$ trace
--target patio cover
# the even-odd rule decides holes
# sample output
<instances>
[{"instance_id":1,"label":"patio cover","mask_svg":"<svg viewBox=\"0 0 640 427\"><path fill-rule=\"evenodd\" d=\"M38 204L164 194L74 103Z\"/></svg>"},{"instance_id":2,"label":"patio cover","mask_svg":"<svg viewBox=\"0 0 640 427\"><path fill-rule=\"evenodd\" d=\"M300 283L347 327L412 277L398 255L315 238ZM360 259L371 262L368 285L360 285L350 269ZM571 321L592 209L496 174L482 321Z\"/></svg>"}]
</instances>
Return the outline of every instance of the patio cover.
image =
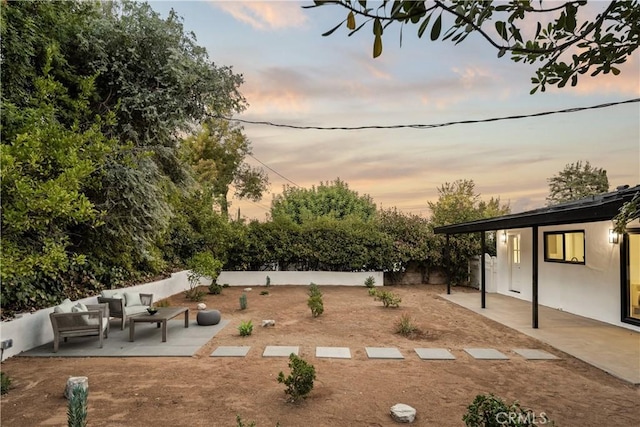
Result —
<instances>
[{"instance_id":1,"label":"patio cover","mask_svg":"<svg viewBox=\"0 0 640 427\"><path fill-rule=\"evenodd\" d=\"M491 218L437 227L433 228L436 234L446 234L448 247L449 235L474 233L479 231L481 235L482 252L484 253L485 239L485 232L510 229L531 227L533 235L533 254L532 267L533 271L532 284L532 327L538 329L538 226L544 226L604 221L613 219L618 213L622 206L640 194L640 184L633 187L625 186L618 187L616 191L593 196L578 200L514 214ZM486 305L486 296L485 259L481 257L481 305L484 309ZM448 282L446 293L450 294L450 286Z\"/></svg>"}]
</instances>

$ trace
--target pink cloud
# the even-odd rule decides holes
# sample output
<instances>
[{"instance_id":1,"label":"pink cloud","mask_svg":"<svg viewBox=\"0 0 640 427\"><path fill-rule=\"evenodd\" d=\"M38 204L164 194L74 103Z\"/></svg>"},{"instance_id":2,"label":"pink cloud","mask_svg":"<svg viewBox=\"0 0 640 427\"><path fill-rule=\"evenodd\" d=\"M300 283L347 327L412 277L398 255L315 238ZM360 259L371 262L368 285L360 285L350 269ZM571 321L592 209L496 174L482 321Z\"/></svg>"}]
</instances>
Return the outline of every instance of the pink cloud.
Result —
<instances>
[{"instance_id":1,"label":"pink cloud","mask_svg":"<svg viewBox=\"0 0 640 427\"><path fill-rule=\"evenodd\" d=\"M245 23L258 30L266 30L281 29L293 27L303 27L307 22L307 18L304 14L298 2L241 2L211 1L215 6L229 14L238 21Z\"/></svg>"}]
</instances>

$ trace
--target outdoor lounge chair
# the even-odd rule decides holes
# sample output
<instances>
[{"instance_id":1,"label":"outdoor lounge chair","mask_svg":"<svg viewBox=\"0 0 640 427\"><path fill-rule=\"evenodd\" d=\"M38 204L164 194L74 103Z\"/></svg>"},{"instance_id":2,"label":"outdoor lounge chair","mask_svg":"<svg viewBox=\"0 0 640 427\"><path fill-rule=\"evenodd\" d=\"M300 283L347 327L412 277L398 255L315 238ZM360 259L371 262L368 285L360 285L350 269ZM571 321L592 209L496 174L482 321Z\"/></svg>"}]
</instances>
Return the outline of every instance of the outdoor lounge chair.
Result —
<instances>
[{"instance_id":1,"label":"outdoor lounge chair","mask_svg":"<svg viewBox=\"0 0 640 427\"><path fill-rule=\"evenodd\" d=\"M99 347L103 348L103 338L108 338L109 326L109 308L108 304L93 304L85 305L81 303L74 304L67 298L63 303L55 307L50 316L54 336L53 347L53 351L57 352L59 348L59 342L62 337L66 343L68 337L99 336Z\"/></svg>"},{"instance_id":2,"label":"outdoor lounge chair","mask_svg":"<svg viewBox=\"0 0 640 427\"><path fill-rule=\"evenodd\" d=\"M124 330L125 324L129 317L135 316L143 314L147 314L147 310L153 301L153 294L122 292L122 290L103 290L98 298L98 303L109 303L109 308L110 316L121 319L121 329Z\"/></svg>"}]
</instances>

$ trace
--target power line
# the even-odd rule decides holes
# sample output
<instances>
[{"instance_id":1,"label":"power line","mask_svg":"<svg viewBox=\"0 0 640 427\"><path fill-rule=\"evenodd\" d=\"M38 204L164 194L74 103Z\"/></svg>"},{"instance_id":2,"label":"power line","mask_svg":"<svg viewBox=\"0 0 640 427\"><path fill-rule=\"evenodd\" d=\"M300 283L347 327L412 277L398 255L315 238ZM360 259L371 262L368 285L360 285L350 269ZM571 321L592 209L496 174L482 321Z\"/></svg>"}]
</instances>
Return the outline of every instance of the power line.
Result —
<instances>
[{"instance_id":1,"label":"power line","mask_svg":"<svg viewBox=\"0 0 640 427\"><path fill-rule=\"evenodd\" d=\"M551 111L522 115L518 115L492 118L475 120L465 120L434 124L417 124L395 125L375 125L355 126L351 127L347 126L303 126L269 122L271 121L255 121L219 116L217 118L248 124L262 125L302 130L354 130L377 129L400 129L404 128L423 129L430 129L465 124L472 124L512 120L566 113L572 113L589 110L605 108L620 105L640 102L640 98L629 99L629 100L607 103L584 107L577 107L560 110ZM286 179L296 185L291 181Z\"/></svg>"},{"instance_id":2,"label":"power line","mask_svg":"<svg viewBox=\"0 0 640 427\"><path fill-rule=\"evenodd\" d=\"M294 182L278 172L261 161L251 154L248 154L248 157L249 156L258 162L262 165L276 174L287 181L291 183L297 187L301 187L299 185Z\"/></svg>"}]
</instances>

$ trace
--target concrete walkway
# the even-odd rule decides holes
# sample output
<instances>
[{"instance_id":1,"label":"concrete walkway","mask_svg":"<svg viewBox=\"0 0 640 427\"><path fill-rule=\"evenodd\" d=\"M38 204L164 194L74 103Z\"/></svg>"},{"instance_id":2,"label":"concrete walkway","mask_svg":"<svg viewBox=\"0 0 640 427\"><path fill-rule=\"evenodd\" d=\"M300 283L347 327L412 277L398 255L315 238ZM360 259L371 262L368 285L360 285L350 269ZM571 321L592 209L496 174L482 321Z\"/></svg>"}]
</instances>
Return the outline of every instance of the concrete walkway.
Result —
<instances>
[{"instance_id":1,"label":"concrete walkway","mask_svg":"<svg viewBox=\"0 0 640 427\"><path fill-rule=\"evenodd\" d=\"M499 294L486 294L486 309L480 308L481 296L479 292L453 292L449 295L440 295L446 299L486 317L541 341L590 364L612 375L636 385L640 384L640 333L630 330L539 305L539 329L531 328L531 302Z\"/></svg>"}]
</instances>

